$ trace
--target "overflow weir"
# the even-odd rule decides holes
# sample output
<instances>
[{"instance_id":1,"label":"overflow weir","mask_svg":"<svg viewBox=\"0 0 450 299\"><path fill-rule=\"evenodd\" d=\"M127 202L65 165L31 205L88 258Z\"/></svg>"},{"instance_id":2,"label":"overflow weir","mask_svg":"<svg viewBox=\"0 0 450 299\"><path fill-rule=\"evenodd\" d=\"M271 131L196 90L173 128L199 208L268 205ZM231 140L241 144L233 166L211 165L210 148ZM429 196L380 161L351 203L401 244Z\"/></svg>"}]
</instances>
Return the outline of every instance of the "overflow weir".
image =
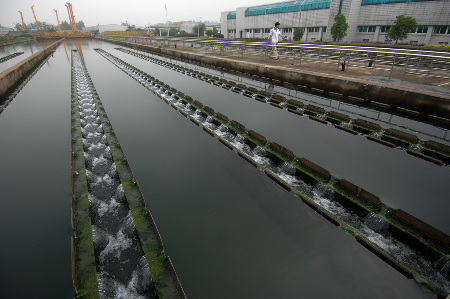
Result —
<instances>
[{"instance_id":1,"label":"overflow weir","mask_svg":"<svg viewBox=\"0 0 450 299\"><path fill-rule=\"evenodd\" d=\"M449 266L450 240L449 236L401 210L390 210L385 208L378 197L344 179L333 178L329 171L306 159L297 157L288 149L274 142L270 142L262 135L246 128L236 121L230 121L228 117L221 113L176 89L105 51L97 48L96 51L156 95L186 118L222 143L252 165L261 170L283 188L296 194L305 203L336 226L340 226L347 232L355 236L357 241L380 257L408 278L413 278L425 288L441 296L449 295L450 285L447 275ZM133 53L141 58L155 63L159 63L210 83L221 85L220 81L203 75L199 72L186 69L170 63L164 63L154 58Z\"/></svg>"},{"instance_id":2,"label":"overflow weir","mask_svg":"<svg viewBox=\"0 0 450 299\"><path fill-rule=\"evenodd\" d=\"M72 53L72 189L73 193L72 208L72 224L74 232L73 243L73 282L78 296L89 298L114 298L118 297L135 298L184 298L185 294L177 277L169 257L165 255L162 240L152 216L145 206L145 201L123 153L81 57L75 49Z\"/></svg>"}]
</instances>

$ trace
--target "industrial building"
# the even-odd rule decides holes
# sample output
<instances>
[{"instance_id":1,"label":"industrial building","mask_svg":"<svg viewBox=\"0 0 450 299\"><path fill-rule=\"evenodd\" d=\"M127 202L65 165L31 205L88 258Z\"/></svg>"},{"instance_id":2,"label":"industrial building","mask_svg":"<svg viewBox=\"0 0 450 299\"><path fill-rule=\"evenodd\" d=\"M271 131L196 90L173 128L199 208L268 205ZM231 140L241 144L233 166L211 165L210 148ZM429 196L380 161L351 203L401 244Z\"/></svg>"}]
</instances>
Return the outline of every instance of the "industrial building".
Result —
<instances>
[{"instance_id":1,"label":"industrial building","mask_svg":"<svg viewBox=\"0 0 450 299\"><path fill-rule=\"evenodd\" d=\"M333 41L331 33L331 27L334 23L335 16L340 13L344 14L349 25L346 36L342 41L351 42L363 42L380 43L391 42L386 39L387 31L394 23L397 15L402 15L414 17L418 25L414 31L410 33L406 39L398 42L412 44L450 44L450 0L301 0L268 4L250 7L239 7L234 11L226 11L221 13L221 32L227 38L267 38L276 21L280 22L282 34L287 36L289 40L293 40L293 33L295 29L300 27L305 29L302 41L322 41L326 42Z\"/></svg>"}]
</instances>

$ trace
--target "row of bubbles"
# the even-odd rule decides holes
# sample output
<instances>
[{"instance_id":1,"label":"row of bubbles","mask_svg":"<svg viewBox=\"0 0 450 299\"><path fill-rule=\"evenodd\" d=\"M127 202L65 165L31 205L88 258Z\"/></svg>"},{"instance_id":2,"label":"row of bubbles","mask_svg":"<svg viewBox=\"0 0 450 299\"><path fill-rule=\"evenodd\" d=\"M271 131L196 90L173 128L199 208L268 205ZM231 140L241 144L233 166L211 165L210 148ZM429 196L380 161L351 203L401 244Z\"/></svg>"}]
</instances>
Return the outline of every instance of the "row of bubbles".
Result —
<instances>
[{"instance_id":1,"label":"row of bubbles","mask_svg":"<svg viewBox=\"0 0 450 299\"><path fill-rule=\"evenodd\" d=\"M73 72L80 117L81 129L88 186L88 198L90 203L93 239L98 265L98 282L100 298L156 298L157 294L153 286L149 267L142 250L115 165L101 122L94 98L95 90L90 87L90 79L79 54L75 52L73 58Z\"/></svg>"},{"instance_id":2,"label":"row of bubbles","mask_svg":"<svg viewBox=\"0 0 450 299\"><path fill-rule=\"evenodd\" d=\"M395 228L390 226L389 223L377 216L367 212L361 213L353 211L351 207L345 207L337 200L334 190L322 183L313 184L306 182L298 176L294 166L279 159L270 154L263 148L247 142L246 138L240 134L232 134L224 125L217 122L210 116L206 116L199 110L194 108L189 104L184 104L182 100L169 95L157 85L153 85L153 79L146 77L145 83L141 83L163 99L174 105L196 120L203 126L211 130L217 135L229 142L233 147L243 152L257 163L270 170L284 181L312 199L316 203L339 219L356 229L359 233L384 250L393 258L419 273L441 288L450 291L450 283L449 279L450 265L449 258L426 254L416 251L392 234ZM114 56L102 50L101 54L136 80L146 74L125 63Z\"/></svg>"}]
</instances>

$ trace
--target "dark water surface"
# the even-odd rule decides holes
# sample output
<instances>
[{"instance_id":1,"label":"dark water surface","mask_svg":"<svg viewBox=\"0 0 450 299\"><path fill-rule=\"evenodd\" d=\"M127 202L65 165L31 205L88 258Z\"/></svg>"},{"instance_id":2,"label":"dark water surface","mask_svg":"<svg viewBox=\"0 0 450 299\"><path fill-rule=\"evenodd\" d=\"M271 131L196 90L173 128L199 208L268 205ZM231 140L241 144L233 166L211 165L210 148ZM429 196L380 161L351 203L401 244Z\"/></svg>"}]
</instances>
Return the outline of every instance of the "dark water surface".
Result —
<instances>
[{"instance_id":1,"label":"dark water surface","mask_svg":"<svg viewBox=\"0 0 450 299\"><path fill-rule=\"evenodd\" d=\"M2 238L0 249L1 264L0 269L0 286L2 298L71 298L73 294L71 275L71 251L70 238L72 234L70 206L71 191L70 186L70 66L61 48L42 67L0 115L0 234Z\"/></svg>"},{"instance_id":2,"label":"dark water surface","mask_svg":"<svg viewBox=\"0 0 450 299\"><path fill-rule=\"evenodd\" d=\"M359 136L355 136L334 128L294 114L257 101L155 64L116 50L111 50L114 55L188 95L219 112L264 135L270 141L274 141L291 150L299 157L304 157L329 170L333 176L346 179L376 195L389 207L403 210L436 227L450 235L450 222L447 217L450 207L448 182L450 182L450 168L446 166L438 166L407 154L404 150L392 149Z\"/></svg>"},{"instance_id":3,"label":"dark water surface","mask_svg":"<svg viewBox=\"0 0 450 299\"><path fill-rule=\"evenodd\" d=\"M258 170L252 167L151 93L98 54L85 51L86 64L109 117L161 232L167 252L173 260L178 274L189 297L198 298L249 298L262 297L297 298L324 297L347 298L351 293L353 297L382 298L401 298L429 296L418 288L415 282L408 280L356 243L354 239L326 221L290 193L286 192ZM102 47L107 51L114 51L111 45L102 42ZM145 62L136 62L135 67L144 67ZM160 72L151 74L160 79Z\"/></svg>"},{"instance_id":4,"label":"dark water surface","mask_svg":"<svg viewBox=\"0 0 450 299\"><path fill-rule=\"evenodd\" d=\"M398 150L388 149L282 111L174 72L114 50L115 45L99 42L81 44L87 68L160 231L168 254L172 259L188 298L433 298L431 294L422 291L414 280L409 280L357 243L353 237L326 221L297 198L280 187L258 170L254 168L125 74L92 49L100 47L223 113L330 170L334 174L344 177L380 196L391 205L438 220L439 227L444 230L449 224L442 216L448 209L446 186L449 176L448 168L439 168L409 156ZM0 200L0 231L2 236L0 278L2 298L68 298L72 296L70 260L70 89L70 65L62 44L53 56L0 115ZM67 50L76 46L68 43Z\"/></svg>"}]
</instances>

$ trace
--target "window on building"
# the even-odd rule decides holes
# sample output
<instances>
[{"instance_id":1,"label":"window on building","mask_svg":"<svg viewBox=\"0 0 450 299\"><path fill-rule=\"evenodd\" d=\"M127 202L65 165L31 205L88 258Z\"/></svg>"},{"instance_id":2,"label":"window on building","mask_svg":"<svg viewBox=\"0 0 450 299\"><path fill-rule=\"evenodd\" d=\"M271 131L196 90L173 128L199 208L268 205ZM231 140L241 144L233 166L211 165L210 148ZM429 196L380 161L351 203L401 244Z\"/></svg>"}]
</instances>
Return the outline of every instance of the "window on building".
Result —
<instances>
[{"instance_id":1,"label":"window on building","mask_svg":"<svg viewBox=\"0 0 450 299\"><path fill-rule=\"evenodd\" d=\"M260 33L261 31L261 29L254 29L254 33Z\"/></svg>"},{"instance_id":2,"label":"window on building","mask_svg":"<svg viewBox=\"0 0 450 299\"><path fill-rule=\"evenodd\" d=\"M381 26L381 30L379 31L383 32L387 32L391 27L392 26Z\"/></svg>"},{"instance_id":3,"label":"window on building","mask_svg":"<svg viewBox=\"0 0 450 299\"><path fill-rule=\"evenodd\" d=\"M265 28L264 31L264 33L270 33L271 28Z\"/></svg>"},{"instance_id":4,"label":"window on building","mask_svg":"<svg viewBox=\"0 0 450 299\"><path fill-rule=\"evenodd\" d=\"M322 27L322 32L326 32L327 28L328 27Z\"/></svg>"},{"instance_id":5,"label":"window on building","mask_svg":"<svg viewBox=\"0 0 450 299\"><path fill-rule=\"evenodd\" d=\"M320 27L315 27L314 30L314 32L319 32L320 31Z\"/></svg>"},{"instance_id":6,"label":"window on building","mask_svg":"<svg viewBox=\"0 0 450 299\"><path fill-rule=\"evenodd\" d=\"M308 32L314 32L314 27L308 27Z\"/></svg>"},{"instance_id":7,"label":"window on building","mask_svg":"<svg viewBox=\"0 0 450 299\"><path fill-rule=\"evenodd\" d=\"M359 32L368 32L368 26L359 26Z\"/></svg>"},{"instance_id":8,"label":"window on building","mask_svg":"<svg viewBox=\"0 0 450 299\"><path fill-rule=\"evenodd\" d=\"M369 42L369 39L364 39L361 41L365 42Z\"/></svg>"},{"instance_id":9,"label":"window on building","mask_svg":"<svg viewBox=\"0 0 450 299\"><path fill-rule=\"evenodd\" d=\"M434 32L432 33L441 34L445 34L447 29L447 26L435 26L434 28Z\"/></svg>"},{"instance_id":10,"label":"window on building","mask_svg":"<svg viewBox=\"0 0 450 299\"><path fill-rule=\"evenodd\" d=\"M292 28L283 28L283 33L288 33L292 32Z\"/></svg>"},{"instance_id":11,"label":"window on building","mask_svg":"<svg viewBox=\"0 0 450 299\"><path fill-rule=\"evenodd\" d=\"M252 29L246 29L247 34L248 33L251 33L252 31Z\"/></svg>"},{"instance_id":12,"label":"window on building","mask_svg":"<svg viewBox=\"0 0 450 299\"><path fill-rule=\"evenodd\" d=\"M427 33L428 29L428 26L418 26L417 29L417 33Z\"/></svg>"},{"instance_id":13,"label":"window on building","mask_svg":"<svg viewBox=\"0 0 450 299\"><path fill-rule=\"evenodd\" d=\"M375 32L376 30L376 26L369 26L368 28L368 32Z\"/></svg>"},{"instance_id":14,"label":"window on building","mask_svg":"<svg viewBox=\"0 0 450 299\"><path fill-rule=\"evenodd\" d=\"M418 43L418 41L410 41L410 44L413 45L417 45Z\"/></svg>"}]
</instances>

